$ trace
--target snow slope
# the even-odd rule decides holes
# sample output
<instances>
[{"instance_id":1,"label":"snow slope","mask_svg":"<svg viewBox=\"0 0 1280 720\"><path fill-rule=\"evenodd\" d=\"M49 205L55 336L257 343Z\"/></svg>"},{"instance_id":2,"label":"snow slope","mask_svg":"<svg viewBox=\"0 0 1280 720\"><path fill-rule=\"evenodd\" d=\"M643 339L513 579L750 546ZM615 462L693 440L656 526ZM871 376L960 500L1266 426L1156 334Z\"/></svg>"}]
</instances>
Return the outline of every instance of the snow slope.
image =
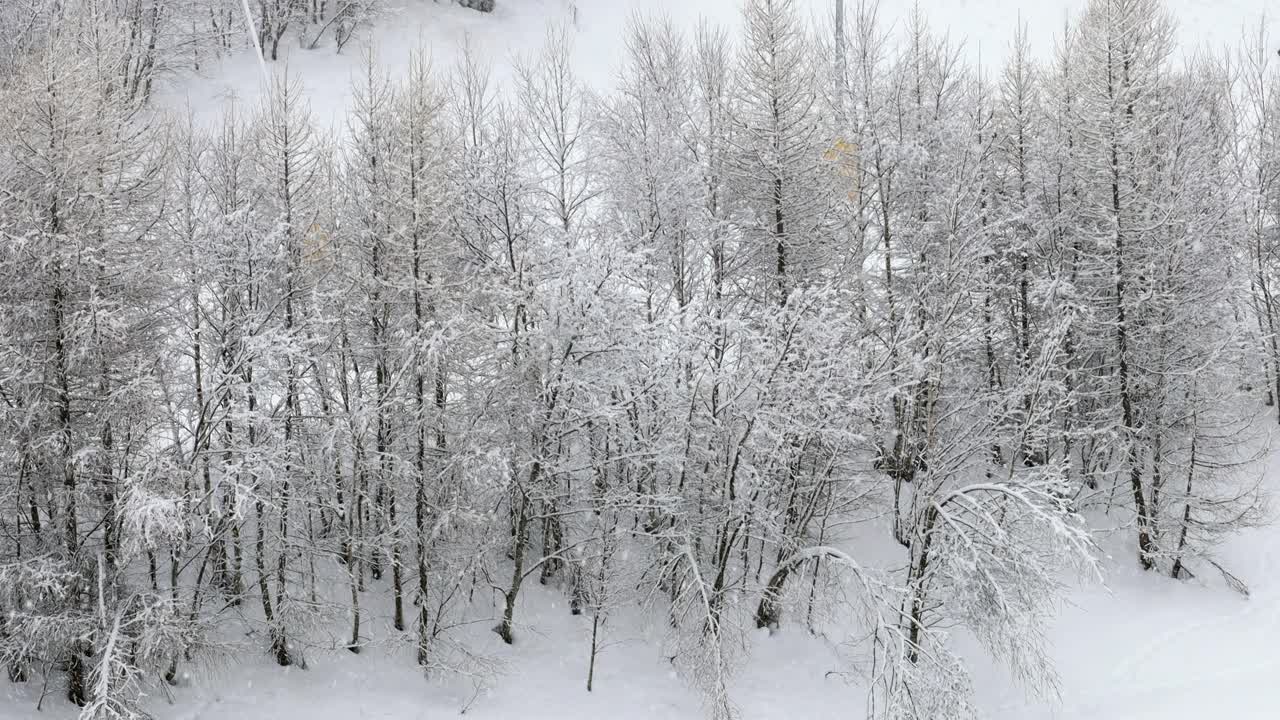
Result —
<instances>
[{"instance_id":1,"label":"snow slope","mask_svg":"<svg viewBox=\"0 0 1280 720\"><path fill-rule=\"evenodd\" d=\"M1087 587L1074 594L1055 622L1049 636L1061 680L1061 706L1028 701L995 670L979 674L981 704L993 720L1195 720L1210 718L1261 720L1277 717L1280 706L1280 651L1280 525L1245 531L1227 541L1217 554L1224 565L1250 585L1248 599L1223 588L1222 582L1176 582L1138 570L1129 546L1106 562L1106 587ZM1271 455L1264 471L1265 487L1274 498L1280 491L1280 453ZM1280 432L1273 432L1269 445L1276 449Z\"/></svg>"},{"instance_id":2,"label":"snow slope","mask_svg":"<svg viewBox=\"0 0 1280 720\"><path fill-rule=\"evenodd\" d=\"M330 47L309 51L290 46L287 59L269 71L285 68L304 82L316 121L340 132L350 100L349 76L359 68L363 51L371 48L384 65L399 66L413 49L426 48L437 65L455 62L464 38L469 36L479 56L491 59L498 80L508 75L514 58L536 52L550 23L568 23L576 28L575 49L578 73L596 89L610 86L624 49L620 40L629 18L638 13L664 15L679 27L692 29L703 19L732 29L739 21L739 0L505 0L489 15L434 0L399 0L400 6L337 56ZM1088 0L882 0L879 16L886 27L899 27L913 5L918 5L934 29L948 31L971 61L997 66L1003 61L1019 18L1027 23L1032 50L1047 57L1066 18L1079 12ZM244 52L204 68L199 78L180 78L161 91L161 102L176 108L189 107L201 123L215 121L231 98L251 106L261 98L263 70L252 53ZM1274 16L1280 16L1272 0L1167 0L1166 5L1179 21L1177 38L1184 54L1200 48L1218 48L1236 41L1246 26L1254 27L1270 5ZM831 11L832 0L797 0L815 21ZM859 0L845 0L850 13Z\"/></svg>"}]
</instances>

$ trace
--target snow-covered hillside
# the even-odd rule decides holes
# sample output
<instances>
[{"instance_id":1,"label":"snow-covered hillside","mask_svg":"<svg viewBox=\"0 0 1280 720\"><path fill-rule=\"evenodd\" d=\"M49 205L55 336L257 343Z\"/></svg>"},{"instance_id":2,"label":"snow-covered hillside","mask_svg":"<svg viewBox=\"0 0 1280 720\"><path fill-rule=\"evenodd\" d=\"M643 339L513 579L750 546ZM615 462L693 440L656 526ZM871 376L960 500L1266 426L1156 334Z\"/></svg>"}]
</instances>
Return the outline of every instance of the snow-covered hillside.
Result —
<instances>
[{"instance_id":1,"label":"snow-covered hillside","mask_svg":"<svg viewBox=\"0 0 1280 720\"><path fill-rule=\"evenodd\" d=\"M1247 530L1228 541L1220 553L1224 564L1250 585L1247 599L1226 589L1218 578L1206 575L1203 582L1181 583L1143 573L1117 551L1104 565L1105 583L1083 587L1068 596L1049 634L1053 658L1061 677L1061 704L1027 700L998 669L982 676L978 682L983 709L995 720L1201 720L1214 717L1262 720L1273 717L1280 702L1280 686L1272 680L1280 669L1280 658L1275 651L1280 641L1280 528L1273 526ZM1266 487L1273 496L1280 491L1280 456L1273 455L1266 464Z\"/></svg>"},{"instance_id":2,"label":"snow-covered hillside","mask_svg":"<svg viewBox=\"0 0 1280 720\"><path fill-rule=\"evenodd\" d=\"M400 4L337 56L330 47L309 51L290 46L285 70L302 78L317 121L341 131L350 102L349 76L359 68L363 52L372 48L383 64L393 67L403 64L411 51L425 47L438 67L456 62L463 39L469 37L478 54L493 63L497 77L508 77L513 59L536 52L551 24L574 26L576 70L594 88L612 87L625 50L621 39L628 21L635 16L664 16L689 33L702 21L735 29L740 23L740 3L736 0L609 0L595 3L566 0L510 0L498 4L492 14L482 14L437 0L401 0ZM1088 0L920 0L916 2L882 2L878 12L886 27L901 27L911 7L918 6L934 30L949 32L954 42L963 44L966 59L995 69L1004 62L1019 19L1027 24L1031 49L1044 58L1052 52L1067 18L1080 12ZM162 91L162 101L174 107L191 107L202 120L210 123L232 97L247 105L261 100L262 69L251 53L242 52L206 68L199 77L181 77ZM1165 5L1178 19L1177 41L1186 55L1205 48L1216 50L1236 43L1246 28L1254 28L1263 16L1280 21L1280 10L1266 15L1269 0L1172 0ZM830 0L800 0L811 19L825 18L832 12Z\"/></svg>"}]
</instances>

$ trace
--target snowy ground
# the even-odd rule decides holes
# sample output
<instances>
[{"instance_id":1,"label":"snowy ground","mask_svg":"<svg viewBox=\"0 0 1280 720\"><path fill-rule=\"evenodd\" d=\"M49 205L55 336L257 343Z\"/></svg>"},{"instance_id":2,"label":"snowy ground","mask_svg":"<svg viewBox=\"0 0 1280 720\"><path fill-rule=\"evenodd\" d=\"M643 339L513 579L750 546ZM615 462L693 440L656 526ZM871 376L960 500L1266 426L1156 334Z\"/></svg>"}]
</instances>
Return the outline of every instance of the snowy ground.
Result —
<instances>
[{"instance_id":1,"label":"snowy ground","mask_svg":"<svg viewBox=\"0 0 1280 720\"><path fill-rule=\"evenodd\" d=\"M482 720L589 720L700 720L703 716L697 693L683 683L661 651L660 622L645 621L635 612L614 617L597 668L594 693L585 691L590 625L587 617L569 615L561 593L533 584L523 593L518 616L523 622L516 646L504 646L484 623L467 632L467 643L503 664L493 688L479 690L467 679L424 680L414 666L408 645L372 644L359 657L341 649L308 651L309 670L278 669L264 653L250 651L192 671L170 699L157 689L150 704L156 720L417 720L464 715ZM1224 588L1220 582L1178 582L1140 572L1127 552L1106 562L1107 586L1085 586L1072 593L1050 631L1051 652L1061 677L1061 702L1026 698L1002 670L978 657L974 669L979 709L992 720L1268 720L1280 705L1280 653L1280 580L1274 572L1280 555L1280 526L1246 531L1223 548L1222 560L1251 586L1248 600ZM856 720L864 716L864 691L828 671L843 669L829 644L793 626L772 636L762 632L752 636L750 654L732 689L744 720ZM71 720L76 714L52 685L42 713L34 712L41 684L9 685L0 680L0 720ZM390 608L372 607L368 631L383 639L390 635ZM1268 485L1280 492L1280 458L1270 462Z\"/></svg>"},{"instance_id":2,"label":"snowy ground","mask_svg":"<svg viewBox=\"0 0 1280 720\"><path fill-rule=\"evenodd\" d=\"M426 680L415 666L407 634L392 645L390 607L366 607L366 632L374 637L359 656L340 648L305 650L309 669L279 668L262 651L222 658L184 673L180 688L152 687L149 710L157 720L417 720L464 715L482 720L585 720L595 718L626 720L680 719L699 720L704 717L697 692L683 682L661 651L661 622L644 621L634 611L615 616L605 632L591 694L585 690L589 653L590 619L569 614L563 593L534 584L523 590L518 613L517 643L506 647L484 622L461 635L471 649L498 663L498 672L484 688L464 677ZM746 718L857 718L864 693L828 672L840 667L832 650L797 627L772 635L762 631L751 638L753 658L736 679L733 693ZM0 720L27 719L70 720L76 716L56 678L50 683L41 714L34 711L43 689L39 680L17 686L0 679ZM346 630L334 623L335 637Z\"/></svg>"},{"instance_id":3,"label":"snowy ground","mask_svg":"<svg viewBox=\"0 0 1280 720\"><path fill-rule=\"evenodd\" d=\"M1276 717L1280 686L1274 679L1280 667L1280 526L1248 531L1231 540L1222 551L1224 563L1251 585L1248 600L1213 582L1178 582L1139 572L1129 553L1106 562L1107 587L1089 586L1074 591L1050 631L1052 653L1061 677L1061 703L1027 699L1000 669L979 660L974 670L980 708L994 720L1199 720L1216 717L1250 720ZM157 720L415 720L464 714L481 719L701 718L700 701L661 654L659 639L635 616L616 617L597 671L595 692L585 692L590 621L567 613L560 595L534 584L523 594L519 616L526 625L515 647L504 646L483 626L469 634L480 650L504 662L504 676L491 689L478 692L466 680L426 681L418 674L405 646L374 646L358 657L340 649L310 652L308 671L278 669L261 653L228 658L192 675L169 699L157 694L151 706ZM855 720L863 715L863 691L827 671L839 669L832 647L798 629L752 636L753 652L735 681L734 696L746 719L782 718ZM393 64L422 41L442 63L452 60L460 37L469 31L480 48L493 54L499 75L507 72L509 54L535 50L549 18L562 16L567 0L504 0L493 17L422 1L409 0L407 15L379 27L375 35L383 61ZM1085 0L920 0L934 25L968 38L967 51L986 60L1001 57L1021 7L1037 48L1048 48L1066 11L1080 8ZM619 0L615 2L580 2L578 51L584 76L595 86L608 86L620 48L617 38L629 12L637 6L660 9L687 28L701 15L734 23L735 0ZM205 76L166 89L161 99L173 108L188 105L202 121L212 121L230 96L251 104L261 91L259 65L244 53L206 69ZM349 99L347 81L360 53L350 48L343 57L327 51L293 51L289 68L303 79L318 121L339 128ZM1176 0L1169 5L1182 22L1179 38L1185 48L1229 42L1266 7L1265 0ZM0 720L69 719L76 715L53 686L40 714L34 709L41 692L39 682L16 686L0 680ZM387 634L389 608L374 608L374 633ZM1280 492L1280 459L1272 459L1266 483ZM885 3L890 18L908 3ZM827 2L806 0L815 13L825 10Z\"/></svg>"},{"instance_id":4,"label":"snowy ground","mask_svg":"<svg viewBox=\"0 0 1280 720\"><path fill-rule=\"evenodd\" d=\"M1247 599L1225 588L1217 578L1204 573L1205 582L1176 582L1140 571L1128 547L1105 563L1106 585L1084 588L1073 594L1054 624L1049 636L1062 687L1060 706L1028 701L997 672L978 674L980 703L993 720L1195 720L1210 718L1257 720L1275 718L1280 707L1280 651L1280 525L1248 530L1226 542L1219 554L1222 563L1249 585L1250 595ZM1280 497L1280 453L1268 461L1264 483L1273 497ZM1272 448L1280 434L1274 433Z\"/></svg>"}]
</instances>

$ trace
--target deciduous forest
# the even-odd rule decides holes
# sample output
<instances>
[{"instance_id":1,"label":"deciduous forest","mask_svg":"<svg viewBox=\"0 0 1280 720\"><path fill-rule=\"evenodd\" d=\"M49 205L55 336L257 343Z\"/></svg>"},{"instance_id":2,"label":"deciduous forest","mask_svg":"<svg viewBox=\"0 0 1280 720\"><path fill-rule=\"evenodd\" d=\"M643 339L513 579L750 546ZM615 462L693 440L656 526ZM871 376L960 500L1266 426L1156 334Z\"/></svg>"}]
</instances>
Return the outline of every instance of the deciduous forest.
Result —
<instances>
[{"instance_id":1,"label":"deciduous forest","mask_svg":"<svg viewBox=\"0 0 1280 720\"><path fill-rule=\"evenodd\" d=\"M642 609L658 627L664 655L714 719L739 717L731 682L755 632L844 628L849 674L866 685L868 717L947 720L974 715L967 661L952 646L958 632L971 636L1029 692L1051 698L1057 685L1043 630L1070 584L1103 581L1112 564L1245 595L1250 581L1214 554L1223 537L1269 521L1259 461L1280 415L1280 41L1260 21L1230 50L1178 55L1172 37L1175 18L1156 0L1092 0L1060 30L1058 47L1031 49L1024 26L1011 26L1005 63L975 65L918 10L904 26L882 23L875 3L850 0L816 22L792 0L745 0L740 32L637 14L627 29L616 88L597 93L575 74L572 23L549 27L542 50L499 79L486 55L464 47L459 63L383 55L361 35L390 9L373 0L11 0L0 10L0 661L13 684L36 683L76 705L85 720L164 718L141 703L221 654L252 653L300 670L329 650L387 653L381 625L427 679L459 675L501 685L494 659L464 632L476 624L517 646L526 632L521 597L533 584L551 588L591 634L578 683L589 692L622 608ZM212 128L153 100L157 86L224 54L260 52L270 87L263 104L230 103ZM312 120L307 95L279 56L281 45L361 57L347 126L335 134Z\"/></svg>"}]
</instances>

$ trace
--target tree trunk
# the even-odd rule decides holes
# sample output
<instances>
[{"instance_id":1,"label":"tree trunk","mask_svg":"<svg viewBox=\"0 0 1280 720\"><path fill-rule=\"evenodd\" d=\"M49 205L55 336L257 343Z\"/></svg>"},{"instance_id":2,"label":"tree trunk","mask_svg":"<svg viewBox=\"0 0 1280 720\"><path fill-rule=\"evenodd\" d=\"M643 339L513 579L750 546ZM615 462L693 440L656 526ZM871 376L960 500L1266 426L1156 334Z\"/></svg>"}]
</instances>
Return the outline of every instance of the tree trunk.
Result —
<instances>
[{"instance_id":1,"label":"tree trunk","mask_svg":"<svg viewBox=\"0 0 1280 720\"><path fill-rule=\"evenodd\" d=\"M504 611L502 620L497 632L506 644L513 644L513 621L516 600L524 577L524 566L528 537L528 502L522 490L516 490L520 495L516 512L516 527L513 550L513 565L512 578L508 589L504 596ZM541 469L539 463L535 460L530 472L530 485L536 481Z\"/></svg>"}]
</instances>

